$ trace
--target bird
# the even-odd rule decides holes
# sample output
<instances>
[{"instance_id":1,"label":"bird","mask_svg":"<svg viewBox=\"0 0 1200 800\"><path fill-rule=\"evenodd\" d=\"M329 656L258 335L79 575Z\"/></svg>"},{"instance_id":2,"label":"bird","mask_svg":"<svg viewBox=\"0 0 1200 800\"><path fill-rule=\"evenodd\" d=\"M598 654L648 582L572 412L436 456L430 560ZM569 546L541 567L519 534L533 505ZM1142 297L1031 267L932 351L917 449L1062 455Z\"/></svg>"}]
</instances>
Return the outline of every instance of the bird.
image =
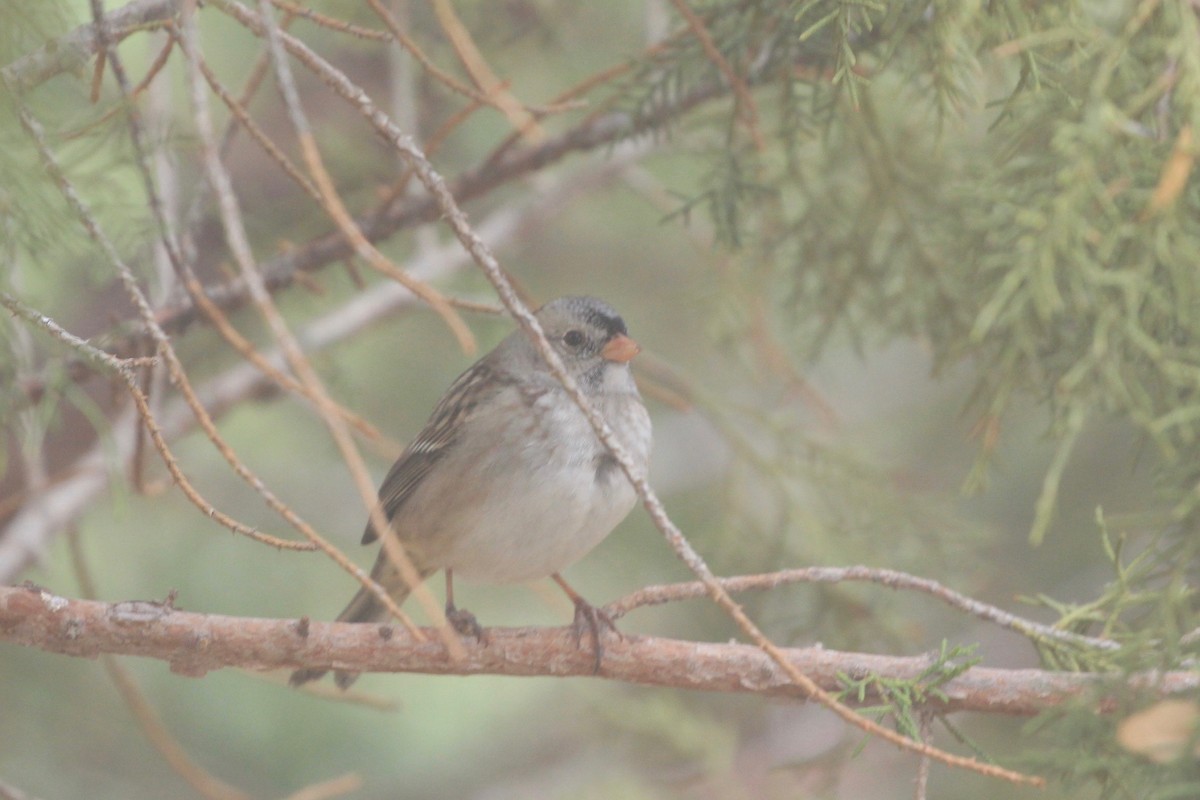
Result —
<instances>
[{"instance_id":1,"label":"bird","mask_svg":"<svg viewBox=\"0 0 1200 800\"><path fill-rule=\"evenodd\" d=\"M445 572L447 618L459 632L481 638L482 630L471 613L454 607L453 577L491 584L517 583L552 577L575 604L575 631L581 642L584 625L590 629L599 672L602 626L617 631L610 618L579 595L559 574L605 539L632 509L638 497L628 477L523 330L515 330L454 381L435 407L429 420L387 473L378 492L379 508L423 580L440 570ZM629 366L640 350L619 314L607 302L588 296L565 296L546 303L535 313L548 341L593 407L603 416L635 466L645 475L652 446L652 425ZM363 586L337 618L339 622L378 623L388 619L388 609ZM370 575L400 605L412 591L382 548ZM323 676L328 670L312 668L294 671L289 682L295 687ZM335 683L344 690L359 676L357 672L336 671ZM378 540L376 529L368 522L361 541L365 545Z\"/></svg>"}]
</instances>

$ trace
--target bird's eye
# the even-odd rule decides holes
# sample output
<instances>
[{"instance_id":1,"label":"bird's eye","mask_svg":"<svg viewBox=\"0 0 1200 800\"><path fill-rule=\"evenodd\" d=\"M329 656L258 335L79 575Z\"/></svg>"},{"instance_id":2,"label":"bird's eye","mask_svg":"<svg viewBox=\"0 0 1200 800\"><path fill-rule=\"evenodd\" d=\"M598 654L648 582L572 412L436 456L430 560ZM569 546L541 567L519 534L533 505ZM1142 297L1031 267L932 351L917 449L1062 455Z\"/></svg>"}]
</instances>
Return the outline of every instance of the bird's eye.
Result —
<instances>
[{"instance_id":1,"label":"bird's eye","mask_svg":"<svg viewBox=\"0 0 1200 800\"><path fill-rule=\"evenodd\" d=\"M585 338L583 333L575 328L566 332L563 337L563 341L569 348L577 348L583 344Z\"/></svg>"}]
</instances>

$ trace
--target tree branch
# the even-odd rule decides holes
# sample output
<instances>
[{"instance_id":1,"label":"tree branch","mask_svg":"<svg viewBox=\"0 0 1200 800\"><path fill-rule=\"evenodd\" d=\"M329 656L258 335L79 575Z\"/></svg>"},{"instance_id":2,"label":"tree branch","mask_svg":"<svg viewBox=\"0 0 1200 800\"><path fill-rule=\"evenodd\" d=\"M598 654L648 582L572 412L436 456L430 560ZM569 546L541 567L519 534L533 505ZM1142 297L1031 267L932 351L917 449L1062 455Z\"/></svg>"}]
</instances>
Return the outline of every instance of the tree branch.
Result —
<instances>
[{"instance_id":1,"label":"tree branch","mask_svg":"<svg viewBox=\"0 0 1200 800\"><path fill-rule=\"evenodd\" d=\"M20 58L0 70L0 78L5 85L18 92L24 92L63 72L71 71L83 65L99 51L101 38L96 36L97 28L95 24L84 24L63 36L46 43L38 50ZM136 0L105 15L103 40L117 42L149 25L160 24L175 17L184 4L184 0Z\"/></svg>"},{"instance_id":2,"label":"tree branch","mask_svg":"<svg viewBox=\"0 0 1200 800\"><path fill-rule=\"evenodd\" d=\"M103 653L143 656L168 661L173 672L194 677L225 666L259 670L314 668L435 674L582 677L593 675L594 659L590 649L579 645L570 628L491 628L484 645L467 640L467 657L453 662L431 630L427 642L418 642L397 626L236 617L191 613L148 600L107 603L65 598L29 585L0 588L0 641L62 654L94 658ZM600 677L641 685L795 698L804 696L779 666L756 646L733 643L706 643L633 635L606 640ZM1200 675L1194 672L1142 673L1131 676L975 667L938 688L945 699L930 701L925 708L934 712L971 711L1029 716L1093 693L1098 710L1114 708L1116 694L1133 686L1167 696L1200 690ZM842 690L842 675L856 680L871 675L915 681L932 662L927 656L903 657L841 652L814 648L783 648L789 661L825 690ZM880 698L867 696L864 703L878 702Z\"/></svg>"}]
</instances>

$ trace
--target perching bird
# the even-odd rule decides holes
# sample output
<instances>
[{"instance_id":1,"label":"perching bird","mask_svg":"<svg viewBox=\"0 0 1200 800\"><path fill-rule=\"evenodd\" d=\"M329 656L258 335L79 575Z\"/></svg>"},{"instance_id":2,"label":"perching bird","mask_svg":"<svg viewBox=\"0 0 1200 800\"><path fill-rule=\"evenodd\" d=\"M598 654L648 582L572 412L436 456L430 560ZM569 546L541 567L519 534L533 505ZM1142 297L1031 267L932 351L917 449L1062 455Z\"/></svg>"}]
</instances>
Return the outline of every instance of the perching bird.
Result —
<instances>
[{"instance_id":1,"label":"perching bird","mask_svg":"<svg viewBox=\"0 0 1200 800\"><path fill-rule=\"evenodd\" d=\"M637 495L620 467L524 333L518 329L461 375L446 392L423 429L389 471L379 491L380 508L423 579L441 569L446 573L447 617L462 631L479 631L472 615L454 608L452 580L455 575L487 583L514 583L552 576L575 602L577 619L590 625L599 662L599 622L611 624L564 582L558 573L580 559L608 535L633 507ZM547 303L535 314L562 362L637 465L645 470L651 447L651 424L628 364L639 351L620 316L606 302L590 297L563 297ZM337 619L346 622L379 622L388 618L387 609L363 587ZM400 604L411 591L382 549L370 575ZM326 670L302 668L291 675L292 686L322 677ZM337 672L336 683L346 689L358 673ZM379 538L369 522L361 540L365 545Z\"/></svg>"}]
</instances>

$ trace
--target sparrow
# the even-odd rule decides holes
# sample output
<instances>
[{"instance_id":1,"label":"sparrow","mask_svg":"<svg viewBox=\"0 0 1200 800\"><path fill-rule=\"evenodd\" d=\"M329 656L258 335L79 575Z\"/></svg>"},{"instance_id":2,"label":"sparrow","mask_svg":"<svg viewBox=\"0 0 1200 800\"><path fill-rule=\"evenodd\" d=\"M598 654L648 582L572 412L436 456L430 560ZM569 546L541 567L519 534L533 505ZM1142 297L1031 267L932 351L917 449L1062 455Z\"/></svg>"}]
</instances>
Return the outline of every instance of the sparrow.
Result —
<instances>
[{"instance_id":1,"label":"sparrow","mask_svg":"<svg viewBox=\"0 0 1200 800\"><path fill-rule=\"evenodd\" d=\"M590 627L599 671L601 625L617 630L606 614L590 605L562 579L560 572L586 555L627 516L638 496L620 466L522 330L516 330L457 378L440 400L427 423L388 472L378 492L379 507L423 579L441 570L446 574L446 616L458 631L481 637L482 631L472 614L453 605L453 577L504 585L552 577L574 602L576 634ZM631 374L630 362L640 351L619 314L609 304L590 296L566 296L547 303L535 313L550 343L576 382L643 474L649 462L652 437L651 421ZM388 610L368 591L361 587L337 621L378 623L388 619ZM382 549L370 575L399 605L411 590ZM320 678L326 669L299 669L290 678L293 687ZM358 673L338 671L334 681L344 690L358 677ZM378 535L368 521L361 543L374 543Z\"/></svg>"}]
</instances>

